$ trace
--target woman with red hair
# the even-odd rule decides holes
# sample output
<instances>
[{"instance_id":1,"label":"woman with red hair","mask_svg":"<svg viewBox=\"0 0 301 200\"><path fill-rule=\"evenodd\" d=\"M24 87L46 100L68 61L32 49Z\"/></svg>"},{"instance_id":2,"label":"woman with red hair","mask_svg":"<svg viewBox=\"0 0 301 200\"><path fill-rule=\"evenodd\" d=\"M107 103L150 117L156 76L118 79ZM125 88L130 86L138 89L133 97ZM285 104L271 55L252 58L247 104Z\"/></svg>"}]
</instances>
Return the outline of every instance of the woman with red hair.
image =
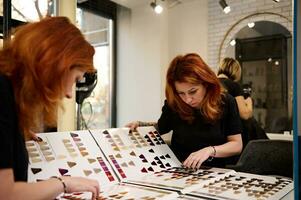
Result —
<instances>
[{"instance_id":1,"label":"woman with red hair","mask_svg":"<svg viewBox=\"0 0 301 200\"><path fill-rule=\"evenodd\" d=\"M93 64L94 49L84 38L80 31L65 17L50 17L34 23L29 23L17 29L12 40L7 42L4 48L0 52L0 167L0 199L53 199L61 193L66 192L89 191L93 193L93 199L97 198L99 191L98 181L77 177L59 177L35 183L27 183L28 155L25 145L25 137L31 136L33 132L38 132L42 131L44 127L51 126L56 124L58 106L61 106L61 100L65 97L72 98L72 88L75 82L83 78L84 73L95 71Z\"/></svg>"},{"instance_id":2,"label":"woman with red hair","mask_svg":"<svg viewBox=\"0 0 301 200\"><path fill-rule=\"evenodd\" d=\"M190 168L199 168L202 164L207 166L224 167L228 162L227 158L232 156L239 155L242 149L242 143L241 136L242 128L236 103L234 98L223 91L216 75L202 59L199 55L191 53L183 56L178 56L171 61L166 78L166 100L162 110L161 116L156 124L156 126L160 134L164 134L173 131L171 142L171 148L177 156L179 160L183 161L183 165ZM127 126L133 129L140 125L150 125L147 123L133 122L127 125Z\"/></svg>"}]
</instances>

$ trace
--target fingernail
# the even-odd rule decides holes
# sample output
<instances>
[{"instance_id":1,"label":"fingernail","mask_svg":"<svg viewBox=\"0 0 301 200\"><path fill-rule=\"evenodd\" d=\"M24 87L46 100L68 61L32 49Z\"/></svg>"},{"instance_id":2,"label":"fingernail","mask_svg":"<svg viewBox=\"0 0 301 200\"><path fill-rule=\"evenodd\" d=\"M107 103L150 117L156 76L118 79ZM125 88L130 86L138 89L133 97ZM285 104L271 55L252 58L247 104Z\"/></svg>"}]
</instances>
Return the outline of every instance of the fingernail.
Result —
<instances>
[{"instance_id":1,"label":"fingernail","mask_svg":"<svg viewBox=\"0 0 301 200\"><path fill-rule=\"evenodd\" d=\"M41 137L37 136L38 141L40 142L44 141L43 140Z\"/></svg>"}]
</instances>

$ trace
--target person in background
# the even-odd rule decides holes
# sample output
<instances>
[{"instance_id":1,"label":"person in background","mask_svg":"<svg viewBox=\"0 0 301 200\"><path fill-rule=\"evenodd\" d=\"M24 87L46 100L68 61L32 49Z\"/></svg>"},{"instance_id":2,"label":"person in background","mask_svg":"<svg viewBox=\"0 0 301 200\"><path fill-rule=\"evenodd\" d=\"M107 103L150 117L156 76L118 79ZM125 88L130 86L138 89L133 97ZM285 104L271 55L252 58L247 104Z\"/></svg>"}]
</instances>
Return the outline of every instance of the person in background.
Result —
<instances>
[{"instance_id":1,"label":"person in background","mask_svg":"<svg viewBox=\"0 0 301 200\"><path fill-rule=\"evenodd\" d=\"M237 103L239 112L241 118L246 120L252 117L253 111L253 106L251 97L244 98L244 94L239 82L241 78L241 67L238 61L232 58L227 57L222 60L217 73L219 79L229 94L236 98L235 99Z\"/></svg>"},{"instance_id":2,"label":"person in background","mask_svg":"<svg viewBox=\"0 0 301 200\"><path fill-rule=\"evenodd\" d=\"M184 166L190 168L198 168L202 165L220 167L226 167L228 158L240 154L242 149L242 143L241 136L242 128L236 103L234 98L223 91L216 75L199 55L192 53L184 55L179 55L172 60L168 69L166 79L166 90L165 88L166 100L162 109L162 113L157 123L147 123L138 121L127 124L132 130L141 125L155 125L161 135L173 131L171 142L171 148L180 161L182 161Z\"/></svg>"},{"instance_id":3,"label":"person in background","mask_svg":"<svg viewBox=\"0 0 301 200\"><path fill-rule=\"evenodd\" d=\"M238 61L232 58L226 57L221 62L217 74L220 81L228 93L234 97L237 103L238 108L240 116L243 121L246 120L250 119L252 116L253 110L253 106L251 97L244 98L243 90L238 82L240 81L241 77L241 67ZM243 128L242 138L244 147L248 142L248 138L247 129Z\"/></svg>"},{"instance_id":4,"label":"person in background","mask_svg":"<svg viewBox=\"0 0 301 200\"><path fill-rule=\"evenodd\" d=\"M99 186L97 181L79 177L56 177L43 181L35 183L27 183L28 157L28 153L25 146L25 136L30 136L34 132L39 132L46 126L52 126L56 124L58 106L61 106L61 101L64 97L71 98L73 84L81 79L85 72L94 72L93 61L94 49L84 38L80 31L65 17L51 17L43 19L39 22L29 23L18 28L11 41L7 41L6 45L0 52L0 135L1 139L0 144L0 199L10 200L23 199L30 200L53 199L63 192L71 192L88 191L93 193L93 199L96 199L99 193Z\"/></svg>"},{"instance_id":5,"label":"person in background","mask_svg":"<svg viewBox=\"0 0 301 200\"><path fill-rule=\"evenodd\" d=\"M246 146L249 140L254 139L260 139L258 138L266 139L267 137L264 132L259 134L263 136L255 136L255 133L250 132L258 132L259 128L250 128L255 125L256 121L253 117L253 103L250 95L245 95L242 88L238 82L240 81L241 77L241 67L238 61L232 58L226 57L221 62L217 74L220 81L227 92L235 98L238 108L240 117L242 121L243 129L242 138L244 147Z\"/></svg>"}]
</instances>

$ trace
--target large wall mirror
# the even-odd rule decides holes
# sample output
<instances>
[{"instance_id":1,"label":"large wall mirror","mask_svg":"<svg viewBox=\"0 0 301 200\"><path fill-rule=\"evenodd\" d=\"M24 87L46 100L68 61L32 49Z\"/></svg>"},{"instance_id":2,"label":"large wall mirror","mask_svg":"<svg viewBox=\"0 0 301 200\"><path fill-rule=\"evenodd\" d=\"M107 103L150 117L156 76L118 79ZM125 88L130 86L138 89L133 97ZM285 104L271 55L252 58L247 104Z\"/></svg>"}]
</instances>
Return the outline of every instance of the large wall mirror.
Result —
<instances>
[{"instance_id":1,"label":"large wall mirror","mask_svg":"<svg viewBox=\"0 0 301 200\"><path fill-rule=\"evenodd\" d=\"M240 63L242 67L242 76L241 83L244 88L251 91L251 95L254 103L254 111L253 115L264 129L269 133L281 133L292 130L292 36L289 30L282 25L271 21L263 21L250 22L232 35L230 42L226 47L224 56L236 58Z\"/></svg>"}]
</instances>

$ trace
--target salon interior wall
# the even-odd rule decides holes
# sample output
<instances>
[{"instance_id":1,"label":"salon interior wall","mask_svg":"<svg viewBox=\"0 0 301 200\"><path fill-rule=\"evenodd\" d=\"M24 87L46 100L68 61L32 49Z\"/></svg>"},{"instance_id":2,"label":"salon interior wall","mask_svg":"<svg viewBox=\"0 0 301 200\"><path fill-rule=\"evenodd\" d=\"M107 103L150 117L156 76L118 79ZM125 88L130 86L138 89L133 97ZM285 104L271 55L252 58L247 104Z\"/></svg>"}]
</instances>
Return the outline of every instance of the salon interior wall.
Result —
<instances>
[{"instance_id":1,"label":"salon interior wall","mask_svg":"<svg viewBox=\"0 0 301 200\"><path fill-rule=\"evenodd\" d=\"M182 3L164 10L160 15L156 15L150 7L148 1L143 5L129 9L121 6L118 10L117 57L117 126L122 128L127 122L135 120L152 121L157 120L160 115L162 106L165 98L164 92L165 84L165 76L168 65L172 58L179 54L194 52L198 53L207 61L207 50L208 4L208 0L184 0Z\"/></svg>"},{"instance_id":2,"label":"salon interior wall","mask_svg":"<svg viewBox=\"0 0 301 200\"><path fill-rule=\"evenodd\" d=\"M64 110L60 109L59 108L58 115L58 120L57 127L58 131L66 131L75 130L75 126L76 122L75 120L76 116L75 109L75 90L73 90L73 98L69 99L64 98L66 99L63 100ZM58 7L58 11L57 11L59 16L67 16L71 21L71 22L75 23L76 17L76 1L72 0L66 0L64 1L57 1Z\"/></svg>"},{"instance_id":3,"label":"salon interior wall","mask_svg":"<svg viewBox=\"0 0 301 200\"><path fill-rule=\"evenodd\" d=\"M217 69L219 61L219 51L220 45L227 31L239 20L251 14L261 12L270 12L282 15L288 18L292 19L292 0L282 0L277 3L272 0L227 0L227 4L231 6L231 12L226 15L222 12L220 12L220 7L215 5L217 1L208 1L208 60L208 64L214 68ZM270 21L278 23L285 27L292 33L292 23L289 23L287 20L276 15L263 14L252 18L252 20L257 21ZM240 23L236 25L229 35L235 38L235 34L242 28L246 26L249 21L245 20ZM226 51L222 51L221 58L225 56ZM229 42L232 37L229 37L225 42ZM234 49L233 47L232 56L234 56ZM225 47L229 46L227 43Z\"/></svg>"}]
</instances>

